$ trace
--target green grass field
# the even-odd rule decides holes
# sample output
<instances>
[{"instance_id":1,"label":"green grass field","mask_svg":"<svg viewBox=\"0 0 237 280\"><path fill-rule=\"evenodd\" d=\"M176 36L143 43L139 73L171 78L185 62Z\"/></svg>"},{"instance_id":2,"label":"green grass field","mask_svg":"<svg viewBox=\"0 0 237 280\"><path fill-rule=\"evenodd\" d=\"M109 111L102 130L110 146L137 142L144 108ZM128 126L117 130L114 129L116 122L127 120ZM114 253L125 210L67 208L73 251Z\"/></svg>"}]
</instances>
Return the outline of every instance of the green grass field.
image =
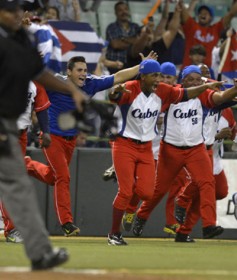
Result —
<instances>
[{"instance_id":1,"label":"green grass field","mask_svg":"<svg viewBox=\"0 0 237 280\"><path fill-rule=\"evenodd\" d=\"M86 237L69 238L61 237L51 237L52 241L55 246L67 248L70 254L70 260L62 267L66 270L75 270L94 269L105 270L109 272L113 272L129 274L169 276L167 279L185 279L221 280L237 279L237 266L236 262L237 256L237 241L223 240L198 240L194 243L190 244L176 243L171 239L145 239L125 238L130 245L121 247L115 246L108 246L106 238ZM23 246L18 244L12 244L6 243L4 238L0 236L0 271L5 267L25 267L29 266L29 262L24 253Z\"/></svg>"}]
</instances>

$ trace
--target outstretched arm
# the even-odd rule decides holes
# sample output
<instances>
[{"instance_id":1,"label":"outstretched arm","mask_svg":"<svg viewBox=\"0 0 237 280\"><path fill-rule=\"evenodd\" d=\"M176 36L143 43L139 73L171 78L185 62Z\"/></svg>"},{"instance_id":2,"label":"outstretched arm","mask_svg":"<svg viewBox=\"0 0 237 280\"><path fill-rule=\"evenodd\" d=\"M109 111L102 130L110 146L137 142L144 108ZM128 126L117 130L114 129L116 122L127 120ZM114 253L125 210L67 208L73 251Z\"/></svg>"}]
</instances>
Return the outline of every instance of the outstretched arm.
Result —
<instances>
[{"instance_id":1,"label":"outstretched arm","mask_svg":"<svg viewBox=\"0 0 237 280\"><path fill-rule=\"evenodd\" d=\"M209 89L216 90L216 88L221 87L223 85L224 81L219 81L221 82L216 82L206 83L202 85L194 87L189 88L185 89L187 90L187 95L188 99L192 99L197 97L206 90ZM215 102L214 99L213 101Z\"/></svg>"},{"instance_id":2,"label":"outstretched arm","mask_svg":"<svg viewBox=\"0 0 237 280\"><path fill-rule=\"evenodd\" d=\"M212 97L213 101L216 105L219 105L225 102L231 101L233 101L231 100L237 96L237 79L233 79L234 83L234 86L231 88L227 89L224 91L219 92L215 92Z\"/></svg>"}]
</instances>

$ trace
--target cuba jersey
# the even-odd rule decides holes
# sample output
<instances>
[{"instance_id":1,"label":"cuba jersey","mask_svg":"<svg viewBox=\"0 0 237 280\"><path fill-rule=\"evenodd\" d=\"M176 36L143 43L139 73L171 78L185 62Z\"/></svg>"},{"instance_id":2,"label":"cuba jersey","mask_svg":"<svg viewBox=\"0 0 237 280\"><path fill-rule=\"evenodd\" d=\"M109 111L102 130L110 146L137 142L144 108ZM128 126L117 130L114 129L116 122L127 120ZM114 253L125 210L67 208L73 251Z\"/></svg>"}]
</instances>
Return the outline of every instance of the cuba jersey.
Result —
<instances>
[{"instance_id":1,"label":"cuba jersey","mask_svg":"<svg viewBox=\"0 0 237 280\"><path fill-rule=\"evenodd\" d=\"M225 140L221 139L223 140L217 140L214 142L213 149L213 171L214 175L218 175L223 169L223 165L221 159L222 158L224 153L223 142ZM235 130L236 124L236 122L234 118L233 112L231 108L227 108L223 110L222 111L221 116L218 123L218 127L217 132L218 132L224 128L229 127L233 130L232 139L234 139L236 134L236 128Z\"/></svg>"},{"instance_id":2,"label":"cuba jersey","mask_svg":"<svg viewBox=\"0 0 237 280\"><path fill-rule=\"evenodd\" d=\"M204 142L203 133L203 127L204 111L203 106L210 108L215 106L211 98L214 92L215 91L207 90L198 97L184 102L176 104L172 104L166 112L164 120L164 133L163 140L166 142L178 147L185 146L195 146Z\"/></svg>"},{"instance_id":3,"label":"cuba jersey","mask_svg":"<svg viewBox=\"0 0 237 280\"><path fill-rule=\"evenodd\" d=\"M204 142L207 145L212 145L215 141L215 136L217 132L218 128L218 124L221 114L221 110L213 108L214 109L209 110L204 120L203 130Z\"/></svg>"},{"instance_id":4,"label":"cuba jersey","mask_svg":"<svg viewBox=\"0 0 237 280\"><path fill-rule=\"evenodd\" d=\"M125 137L130 138L136 139L142 141L150 141L154 139L158 133L157 125L156 125L160 112L172 103L180 102L183 99L184 89L180 89L161 83L157 87L156 92L151 93L147 96L141 89L139 80L134 80L126 83L126 89L131 91L129 92L131 93L123 92L121 98L117 101L118 107L120 111L120 116L121 120L118 121L119 126L118 129L118 134Z\"/></svg>"},{"instance_id":5,"label":"cuba jersey","mask_svg":"<svg viewBox=\"0 0 237 280\"><path fill-rule=\"evenodd\" d=\"M25 129L29 127L31 125L32 121L31 122L32 111L34 110L37 112L39 112L46 109L50 106L50 102L48 98L47 94L44 88L39 84L35 82L31 82L29 83L28 92L27 106L24 113L20 115L17 121L17 126L19 130Z\"/></svg>"}]
</instances>

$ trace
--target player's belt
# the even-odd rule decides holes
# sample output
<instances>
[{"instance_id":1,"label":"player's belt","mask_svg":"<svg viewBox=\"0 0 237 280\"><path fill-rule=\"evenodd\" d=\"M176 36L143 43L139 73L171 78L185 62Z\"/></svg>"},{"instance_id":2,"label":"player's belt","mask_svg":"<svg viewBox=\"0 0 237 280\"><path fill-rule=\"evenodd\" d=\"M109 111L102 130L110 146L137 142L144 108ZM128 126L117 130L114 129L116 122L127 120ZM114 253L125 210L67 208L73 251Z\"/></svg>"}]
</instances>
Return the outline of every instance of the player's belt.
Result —
<instances>
[{"instance_id":1,"label":"player's belt","mask_svg":"<svg viewBox=\"0 0 237 280\"><path fill-rule=\"evenodd\" d=\"M126 137L119 135L118 136L124 139L126 139L133 142L137 144L145 144L151 141L143 141L131 138Z\"/></svg>"},{"instance_id":2,"label":"player's belt","mask_svg":"<svg viewBox=\"0 0 237 280\"><path fill-rule=\"evenodd\" d=\"M214 145L206 145L206 149L208 150L212 149L212 146Z\"/></svg>"},{"instance_id":3,"label":"player's belt","mask_svg":"<svg viewBox=\"0 0 237 280\"><path fill-rule=\"evenodd\" d=\"M60 137L68 141L71 141L77 138L77 136L67 136L55 135L54 133L55 136Z\"/></svg>"},{"instance_id":4,"label":"player's belt","mask_svg":"<svg viewBox=\"0 0 237 280\"><path fill-rule=\"evenodd\" d=\"M190 149L196 146L178 146L168 143L164 141L163 142L171 146L181 150L185 150Z\"/></svg>"},{"instance_id":5,"label":"player's belt","mask_svg":"<svg viewBox=\"0 0 237 280\"><path fill-rule=\"evenodd\" d=\"M62 138L68 141L74 140L76 137L77 136L61 136Z\"/></svg>"}]
</instances>

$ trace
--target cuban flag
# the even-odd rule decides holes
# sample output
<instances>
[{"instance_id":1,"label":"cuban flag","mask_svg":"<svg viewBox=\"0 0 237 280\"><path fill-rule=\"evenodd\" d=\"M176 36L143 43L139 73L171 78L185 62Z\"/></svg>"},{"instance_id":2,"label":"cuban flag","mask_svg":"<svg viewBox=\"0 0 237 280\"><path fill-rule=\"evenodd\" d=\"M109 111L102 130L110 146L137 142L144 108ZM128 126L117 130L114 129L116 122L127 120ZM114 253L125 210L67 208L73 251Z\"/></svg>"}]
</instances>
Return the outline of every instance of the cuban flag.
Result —
<instances>
[{"instance_id":1,"label":"cuban flag","mask_svg":"<svg viewBox=\"0 0 237 280\"><path fill-rule=\"evenodd\" d=\"M227 38L226 44L222 59L220 65L219 69L219 73L221 73L225 76L231 79L236 78L237 78L237 35L236 33L232 35L233 36Z\"/></svg>"},{"instance_id":2,"label":"cuban flag","mask_svg":"<svg viewBox=\"0 0 237 280\"><path fill-rule=\"evenodd\" d=\"M49 21L48 23L52 26L60 41L62 50L62 72L66 72L66 66L67 62L71 57L76 56L81 56L85 57L87 64L88 72L93 72L100 57L103 46L103 39L98 37L98 36L91 26L87 23L83 22L56 21L55 21Z\"/></svg>"},{"instance_id":3,"label":"cuban flag","mask_svg":"<svg viewBox=\"0 0 237 280\"><path fill-rule=\"evenodd\" d=\"M42 57L44 65L45 64L46 65L52 70L57 73L60 73L62 69L61 60L62 62L62 54L61 49L60 42L56 34L51 26L47 24L43 24L43 25L32 22L28 27L28 31L32 34L34 35L37 48Z\"/></svg>"}]
</instances>

